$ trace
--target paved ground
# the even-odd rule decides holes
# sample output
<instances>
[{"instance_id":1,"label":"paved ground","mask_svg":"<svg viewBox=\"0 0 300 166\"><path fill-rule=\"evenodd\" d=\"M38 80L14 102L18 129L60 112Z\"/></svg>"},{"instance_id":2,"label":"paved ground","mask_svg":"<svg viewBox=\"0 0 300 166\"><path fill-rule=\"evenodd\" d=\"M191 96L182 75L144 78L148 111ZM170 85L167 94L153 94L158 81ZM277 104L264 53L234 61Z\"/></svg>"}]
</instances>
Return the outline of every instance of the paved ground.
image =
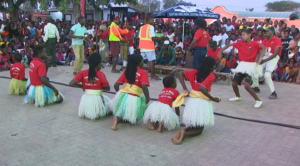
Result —
<instances>
[{"instance_id":1,"label":"paved ground","mask_svg":"<svg viewBox=\"0 0 300 166\"><path fill-rule=\"evenodd\" d=\"M121 124L118 131L109 130L112 123L112 116L102 119L93 121L77 117L78 103L83 92L79 89L71 88L53 84L67 97L61 105L53 105L42 108L37 108L32 105L22 104L23 97L8 95L9 80L0 78L0 86L1 90L0 97L0 166L10 165L33 166L71 166L82 165L86 166L95 165L107 166L123 165L180 166L184 165L188 166L203 165L255 166L269 165L276 166L300 166L300 130L238 120L215 116L215 126L205 128L201 136L186 139L182 145L176 146L171 143L171 139L175 132L165 132L161 134L154 131L148 131L147 127L140 123L135 126L127 124ZM275 84L279 98L273 101L268 100L269 90L264 84L259 95L265 103L261 109L253 109L254 101L241 86L243 101L239 103L230 103L228 99L234 96L231 87L224 82L218 82L213 85L212 94L222 98L222 102L214 105L215 112L241 117L295 125L300 126L300 117L299 100L300 86L289 84L279 83ZM48 75L52 81L67 83L72 79L72 67L67 67L50 68ZM151 97L156 98L162 87L162 83L152 81L150 89ZM120 74L111 74L108 67L103 70L112 86ZM0 72L0 76L9 76L9 72ZM178 86L178 90L182 91L182 87Z\"/></svg>"}]
</instances>

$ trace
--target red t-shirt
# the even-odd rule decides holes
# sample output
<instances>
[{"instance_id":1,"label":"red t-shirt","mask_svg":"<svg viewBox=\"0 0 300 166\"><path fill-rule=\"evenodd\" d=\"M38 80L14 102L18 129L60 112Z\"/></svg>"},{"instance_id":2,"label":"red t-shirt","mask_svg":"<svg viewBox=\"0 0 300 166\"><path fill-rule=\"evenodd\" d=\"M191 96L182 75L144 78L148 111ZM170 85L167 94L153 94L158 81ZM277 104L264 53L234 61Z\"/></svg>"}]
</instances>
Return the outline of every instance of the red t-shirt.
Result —
<instances>
[{"instance_id":1,"label":"red t-shirt","mask_svg":"<svg viewBox=\"0 0 300 166\"><path fill-rule=\"evenodd\" d=\"M195 39L197 39L197 42L195 43L194 47L207 47L208 43L208 42L211 38L208 32L200 28L200 29L197 30L194 36Z\"/></svg>"},{"instance_id":2,"label":"red t-shirt","mask_svg":"<svg viewBox=\"0 0 300 166\"><path fill-rule=\"evenodd\" d=\"M104 73L101 71L96 71L96 73L95 82L90 82L88 81L88 77L89 69L87 69L82 71L78 74L78 75L74 77L74 80L78 82L78 83L82 82L83 88L85 89L102 90L104 86L105 87L109 86L109 84Z\"/></svg>"},{"instance_id":3,"label":"red t-shirt","mask_svg":"<svg viewBox=\"0 0 300 166\"><path fill-rule=\"evenodd\" d=\"M33 59L30 64L29 75L31 83L31 85L35 85L33 86L39 85L43 85L43 84L40 79L40 76L47 76L46 67L44 63L41 59L37 58L33 58Z\"/></svg>"},{"instance_id":4,"label":"red t-shirt","mask_svg":"<svg viewBox=\"0 0 300 166\"><path fill-rule=\"evenodd\" d=\"M266 38L262 37L256 37L252 39L254 40L252 41L257 41L257 42L261 41L261 42Z\"/></svg>"},{"instance_id":5,"label":"red t-shirt","mask_svg":"<svg viewBox=\"0 0 300 166\"><path fill-rule=\"evenodd\" d=\"M277 71L279 75L281 75L286 71L285 68L280 69L279 67L275 70Z\"/></svg>"},{"instance_id":6,"label":"red t-shirt","mask_svg":"<svg viewBox=\"0 0 300 166\"><path fill-rule=\"evenodd\" d=\"M271 47L271 53L273 53L274 55L275 47L280 47L279 51L278 52L278 56L281 56L282 48L282 44L281 39L275 36L273 36L273 37L270 41L267 39L263 40L262 44L266 47L269 48L267 47Z\"/></svg>"},{"instance_id":7,"label":"red t-shirt","mask_svg":"<svg viewBox=\"0 0 300 166\"><path fill-rule=\"evenodd\" d=\"M136 79L134 85L138 86L138 87L142 88L142 84L146 84L146 85L150 86L148 75L148 74L145 70L141 69L138 66L136 74ZM127 83L128 83L125 76L125 71L124 71L117 81L117 82L122 84Z\"/></svg>"},{"instance_id":8,"label":"red t-shirt","mask_svg":"<svg viewBox=\"0 0 300 166\"><path fill-rule=\"evenodd\" d=\"M131 38L135 33L135 30L133 29L132 28L130 32L126 34L127 39ZM133 41L133 37L129 42L129 47L130 47L134 46Z\"/></svg>"},{"instance_id":9,"label":"red t-shirt","mask_svg":"<svg viewBox=\"0 0 300 166\"><path fill-rule=\"evenodd\" d=\"M23 29L25 28L21 28L20 31L20 33L22 37L29 36L30 32L28 28Z\"/></svg>"},{"instance_id":10,"label":"red t-shirt","mask_svg":"<svg viewBox=\"0 0 300 166\"><path fill-rule=\"evenodd\" d=\"M25 67L22 63L16 62L18 63L13 64L10 69L10 73L11 77L17 79L21 80L25 79Z\"/></svg>"},{"instance_id":11,"label":"red t-shirt","mask_svg":"<svg viewBox=\"0 0 300 166\"><path fill-rule=\"evenodd\" d=\"M237 23L232 23L232 25L236 28L234 29L238 29L239 28L239 24Z\"/></svg>"},{"instance_id":12,"label":"red t-shirt","mask_svg":"<svg viewBox=\"0 0 300 166\"><path fill-rule=\"evenodd\" d=\"M238 49L238 53L239 59L240 61L251 62L255 62L259 52L260 48L260 43L259 43L255 41L251 41L248 43L246 43L246 42L242 40L232 44L233 46L234 47Z\"/></svg>"},{"instance_id":13,"label":"red t-shirt","mask_svg":"<svg viewBox=\"0 0 300 166\"><path fill-rule=\"evenodd\" d=\"M57 52L56 55L58 57L58 61L63 61L64 56L63 55L63 54Z\"/></svg>"},{"instance_id":14,"label":"red t-shirt","mask_svg":"<svg viewBox=\"0 0 300 166\"><path fill-rule=\"evenodd\" d=\"M211 91L211 87L215 79L215 75L211 73L207 76L207 77L202 83L198 83L197 81L197 77L196 75L198 71L199 70L193 69L191 70L184 70L185 78L186 80L190 82L193 90L198 91L199 91L199 89L200 85L204 86L207 90L209 92Z\"/></svg>"},{"instance_id":15,"label":"red t-shirt","mask_svg":"<svg viewBox=\"0 0 300 166\"><path fill-rule=\"evenodd\" d=\"M211 49L213 48L208 49L207 54L207 56L209 56L213 57L216 61L217 63L218 59L218 53L221 49L217 47L216 50Z\"/></svg>"},{"instance_id":16,"label":"red t-shirt","mask_svg":"<svg viewBox=\"0 0 300 166\"><path fill-rule=\"evenodd\" d=\"M231 63L231 64L230 68L234 68L235 64L236 64L236 60L234 58ZM229 59L226 63L226 67L229 66L230 62Z\"/></svg>"},{"instance_id":17,"label":"red t-shirt","mask_svg":"<svg viewBox=\"0 0 300 166\"><path fill-rule=\"evenodd\" d=\"M170 88L164 88L159 95L158 101L162 103L167 104L171 107L172 107L172 104L175 99L176 99L179 94L179 93L176 89Z\"/></svg>"},{"instance_id":18,"label":"red t-shirt","mask_svg":"<svg viewBox=\"0 0 300 166\"><path fill-rule=\"evenodd\" d=\"M8 53L3 55L2 53L2 58L8 60L10 59L10 57Z\"/></svg>"}]
</instances>

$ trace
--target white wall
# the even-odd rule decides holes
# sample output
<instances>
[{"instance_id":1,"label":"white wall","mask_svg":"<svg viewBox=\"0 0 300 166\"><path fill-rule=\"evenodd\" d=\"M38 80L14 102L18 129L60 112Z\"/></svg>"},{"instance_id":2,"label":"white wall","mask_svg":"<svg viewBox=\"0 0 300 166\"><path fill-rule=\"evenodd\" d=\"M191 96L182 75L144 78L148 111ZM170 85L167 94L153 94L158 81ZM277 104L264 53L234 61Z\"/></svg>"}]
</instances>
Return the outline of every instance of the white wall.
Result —
<instances>
[{"instance_id":1,"label":"white wall","mask_svg":"<svg viewBox=\"0 0 300 166\"><path fill-rule=\"evenodd\" d=\"M58 20L62 21L63 15L61 12L50 12L50 16L51 16L53 20L60 19Z\"/></svg>"},{"instance_id":2,"label":"white wall","mask_svg":"<svg viewBox=\"0 0 300 166\"><path fill-rule=\"evenodd\" d=\"M107 21L111 20L109 19L111 18L107 18L108 14L110 14L110 9L104 9L103 12L103 19ZM110 17L111 17L111 16L110 15Z\"/></svg>"}]
</instances>

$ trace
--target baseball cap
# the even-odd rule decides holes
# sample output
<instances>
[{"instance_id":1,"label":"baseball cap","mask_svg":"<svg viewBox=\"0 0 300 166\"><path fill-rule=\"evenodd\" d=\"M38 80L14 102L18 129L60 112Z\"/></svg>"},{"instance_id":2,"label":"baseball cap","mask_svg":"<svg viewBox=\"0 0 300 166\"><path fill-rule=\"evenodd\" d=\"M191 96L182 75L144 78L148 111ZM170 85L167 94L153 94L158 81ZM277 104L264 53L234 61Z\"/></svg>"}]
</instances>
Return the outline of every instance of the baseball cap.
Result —
<instances>
[{"instance_id":1,"label":"baseball cap","mask_svg":"<svg viewBox=\"0 0 300 166\"><path fill-rule=\"evenodd\" d=\"M266 31L270 31L270 30L274 32L275 32L275 28L272 26L270 26L266 28Z\"/></svg>"}]
</instances>

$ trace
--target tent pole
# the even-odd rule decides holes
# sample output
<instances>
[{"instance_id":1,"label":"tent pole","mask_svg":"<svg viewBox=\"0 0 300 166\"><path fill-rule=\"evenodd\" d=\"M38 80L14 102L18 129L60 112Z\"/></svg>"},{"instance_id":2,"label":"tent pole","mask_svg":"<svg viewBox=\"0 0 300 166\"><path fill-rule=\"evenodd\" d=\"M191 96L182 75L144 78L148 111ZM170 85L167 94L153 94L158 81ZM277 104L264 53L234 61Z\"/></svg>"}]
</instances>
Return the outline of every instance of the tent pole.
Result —
<instances>
[{"instance_id":1,"label":"tent pole","mask_svg":"<svg viewBox=\"0 0 300 166\"><path fill-rule=\"evenodd\" d=\"M185 18L183 18L183 26L182 39L182 43L184 43L184 34L185 22Z\"/></svg>"}]
</instances>

